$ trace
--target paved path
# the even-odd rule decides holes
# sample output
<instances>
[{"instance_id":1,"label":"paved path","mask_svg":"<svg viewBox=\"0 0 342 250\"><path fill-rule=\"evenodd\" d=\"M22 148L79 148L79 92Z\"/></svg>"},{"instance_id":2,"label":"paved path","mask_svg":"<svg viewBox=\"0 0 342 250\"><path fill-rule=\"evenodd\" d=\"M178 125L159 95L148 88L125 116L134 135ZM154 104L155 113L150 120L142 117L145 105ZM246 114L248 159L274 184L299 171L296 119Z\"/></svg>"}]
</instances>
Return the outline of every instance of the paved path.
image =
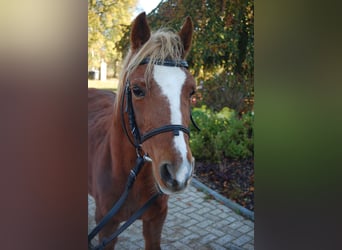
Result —
<instances>
[{"instance_id":1,"label":"paved path","mask_svg":"<svg viewBox=\"0 0 342 250\"><path fill-rule=\"evenodd\" d=\"M163 229L161 244L162 250L206 250L213 249L217 250L226 249L236 250L245 249L254 249L254 223L237 214L229 208L221 204L215 200L209 199L207 195L191 186L184 193L170 196L168 214ZM144 249L144 243L142 233L142 224L140 220L134 223L124 232L119 237L118 243L116 245L116 249L121 250L125 250ZM93 198L88 195L88 233L95 225L94 217L95 205Z\"/></svg>"}]
</instances>

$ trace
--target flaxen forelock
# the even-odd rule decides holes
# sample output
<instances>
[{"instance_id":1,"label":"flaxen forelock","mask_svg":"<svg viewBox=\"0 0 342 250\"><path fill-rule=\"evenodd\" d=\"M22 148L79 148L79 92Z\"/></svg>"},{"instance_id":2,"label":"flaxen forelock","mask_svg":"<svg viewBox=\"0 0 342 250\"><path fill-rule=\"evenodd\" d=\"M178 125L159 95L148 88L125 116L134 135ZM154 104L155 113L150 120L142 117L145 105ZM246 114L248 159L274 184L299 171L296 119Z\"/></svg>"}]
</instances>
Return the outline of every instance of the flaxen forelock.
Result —
<instances>
[{"instance_id":1,"label":"flaxen forelock","mask_svg":"<svg viewBox=\"0 0 342 250\"><path fill-rule=\"evenodd\" d=\"M123 65L123 69L120 75L119 83L118 96L122 96L122 93L126 79L129 78L130 74L138 67L140 63L145 57L150 59L147 65L145 73L145 79L147 87L149 88L150 77L152 76L153 66L156 61L161 62L167 59L176 61L181 61L184 50L183 45L180 38L177 33L165 29L161 29L153 33L152 32L150 39L136 52L129 51L124 61Z\"/></svg>"}]
</instances>

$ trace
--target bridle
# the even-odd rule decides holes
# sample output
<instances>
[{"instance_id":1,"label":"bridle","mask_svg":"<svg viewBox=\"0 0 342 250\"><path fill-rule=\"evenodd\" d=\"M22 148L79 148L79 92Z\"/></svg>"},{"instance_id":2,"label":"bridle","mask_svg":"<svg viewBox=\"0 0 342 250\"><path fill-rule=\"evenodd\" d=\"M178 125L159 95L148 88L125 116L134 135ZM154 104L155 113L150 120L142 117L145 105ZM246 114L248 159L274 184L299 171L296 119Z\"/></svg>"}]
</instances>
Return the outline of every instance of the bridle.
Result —
<instances>
[{"instance_id":1,"label":"bridle","mask_svg":"<svg viewBox=\"0 0 342 250\"><path fill-rule=\"evenodd\" d=\"M106 245L117 237L147 210L162 193L157 193L154 195L137 211L115 232L108 238L104 238L101 243L96 246L92 246L91 241L107 223L119 210L122 206L128 195L129 191L132 187L141 169L146 162L150 162L153 160L146 154L142 156L142 143L152 137L159 134L172 131L174 136L179 136L180 130L190 136L190 130L182 125L172 124L153 129L142 135L141 134L135 120L134 110L132 100L132 93L130 83L131 82L127 79L121 103L121 122L124 131L131 144L135 147L137 154L136 165L130 172L124 191L119 199L105 216L101 220L98 224L88 235L88 249L95 250L100 250L104 249ZM154 64L168 66L188 68L188 63L184 60L179 61L167 60L162 61L155 61ZM127 129L124 117L124 112L127 112L129 124L133 138L133 141L130 136ZM200 130L194 121L190 111L190 119L196 129ZM150 59L146 58L141 61L140 65L149 63ZM126 97L126 106L124 110L124 100Z\"/></svg>"},{"instance_id":2,"label":"bridle","mask_svg":"<svg viewBox=\"0 0 342 250\"><path fill-rule=\"evenodd\" d=\"M121 105L121 121L123 129L125 133L131 144L135 147L138 154L142 153L142 143L154 136L162 133L169 132L173 132L173 136L179 136L179 132L182 131L190 137L190 129L180 124L175 124L165 125L161 127L153 129L149 131L144 134L141 134L136 122L134 110L132 101L132 97L131 82L127 78ZM172 60L168 60L158 61L158 60L153 62L154 64L159 65L174 67L179 67L188 68L188 63L184 60L176 61ZM128 132L124 117L125 111L128 115L128 119L129 125L133 139L133 141L130 136ZM139 65L146 64L150 62L150 58L144 58ZM200 130L194 121L190 111L190 119L196 129ZM124 110L124 101L126 97L126 106Z\"/></svg>"}]
</instances>

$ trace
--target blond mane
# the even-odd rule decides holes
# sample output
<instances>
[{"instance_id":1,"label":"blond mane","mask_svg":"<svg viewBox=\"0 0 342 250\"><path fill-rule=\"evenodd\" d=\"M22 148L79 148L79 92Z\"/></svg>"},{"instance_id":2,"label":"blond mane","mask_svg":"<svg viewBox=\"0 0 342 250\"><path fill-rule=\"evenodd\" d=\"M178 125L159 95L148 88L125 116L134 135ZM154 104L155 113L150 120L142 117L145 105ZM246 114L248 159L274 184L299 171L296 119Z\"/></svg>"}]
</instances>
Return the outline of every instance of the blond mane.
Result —
<instances>
[{"instance_id":1,"label":"blond mane","mask_svg":"<svg viewBox=\"0 0 342 250\"><path fill-rule=\"evenodd\" d=\"M124 60L122 70L120 74L118 88L118 95L117 102L122 97L125 84L126 80L134 70L138 67L140 63L143 59L148 57L150 60L147 66L145 74L145 80L148 88L149 88L148 84L153 71L153 66L157 61L162 62L167 59L172 60L178 62L182 60L182 56L184 52L183 45L180 38L178 34L166 29L161 29L151 34L151 35L148 41L136 52L130 50Z\"/></svg>"}]
</instances>

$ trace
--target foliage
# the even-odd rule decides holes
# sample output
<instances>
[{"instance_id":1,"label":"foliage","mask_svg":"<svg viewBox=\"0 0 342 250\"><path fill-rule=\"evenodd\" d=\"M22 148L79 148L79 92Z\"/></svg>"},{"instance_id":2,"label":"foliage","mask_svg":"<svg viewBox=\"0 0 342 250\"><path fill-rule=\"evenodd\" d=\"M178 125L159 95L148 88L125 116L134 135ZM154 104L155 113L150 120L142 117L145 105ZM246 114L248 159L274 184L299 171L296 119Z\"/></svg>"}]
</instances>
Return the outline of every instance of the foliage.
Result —
<instances>
[{"instance_id":1,"label":"foliage","mask_svg":"<svg viewBox=\"0 0 342 250\"><path fill-rule=\"evenodd\" d=\"M217 111L221 110L223 107L227 106L232 109L236 110L239 113L245 113L253 109L254 101L254 91L252 87L251 79L244 80L241 76L236 76L228 72L221 72L223 73L216 74L204 82L203 80L199 79L199 83L198 90L196 93L196 105L199 107L205 105L214 110Z\"/></svg>"},{"instance_id":2,"label":"foliage","mask_svg":"<svg viewBox=\"0 0 342 250\"><path fill-rule=\"evenodd\" d=\"M222 158L243 159L253 156L254 153L253 148L253 127L254 115L251 113L243 114L241 118L237 116L236 112L226 107L219 112L214 112L204 106L200 108L194 108L193 113L192 113L195 120L201 129L200 133L192 133L190 141L192 152L197 160L212 162L219 162Z\"/></svg>"},{"instance_id":3,"label":"foliage","mask_svg":"<svg viewBox=\"0 0 342 250\"><path fill-rule=\"evenodd\" d=\"M116 67L117 61L121 60L122 55L120 51L115 47L115 43L120 40L124 33L126 25L130 24L133 8L136 4L137 0L88 0L88 66L96 68L100 67L101 60L103 60L107 63L109 67Z\"/></svg>"},{"instance_id":4,"label":"foliage","mask_svg":"<svg viewBox=\"0 0 342 250\"><path fill-rule=\"evenodd\" d=\"M219 111L224 105L236 110L239 113L245 113L253 110L254 88L254 0L221 0L223 1L209 0L194 1L190 0L169 0L161 2L148 16L149 22L153 30L163 27L170 27L177 31L187 15L191 16L194 23L194 34L192 50L187 59L193 74L202 85L197 94L202 98L198 105L206 104L209 107ZM122 40L115 45L125 52L128 48L129 40L129 30L128 28ZM224 93L217 90L224 88Z\"/></svg>"}]
</instances>

